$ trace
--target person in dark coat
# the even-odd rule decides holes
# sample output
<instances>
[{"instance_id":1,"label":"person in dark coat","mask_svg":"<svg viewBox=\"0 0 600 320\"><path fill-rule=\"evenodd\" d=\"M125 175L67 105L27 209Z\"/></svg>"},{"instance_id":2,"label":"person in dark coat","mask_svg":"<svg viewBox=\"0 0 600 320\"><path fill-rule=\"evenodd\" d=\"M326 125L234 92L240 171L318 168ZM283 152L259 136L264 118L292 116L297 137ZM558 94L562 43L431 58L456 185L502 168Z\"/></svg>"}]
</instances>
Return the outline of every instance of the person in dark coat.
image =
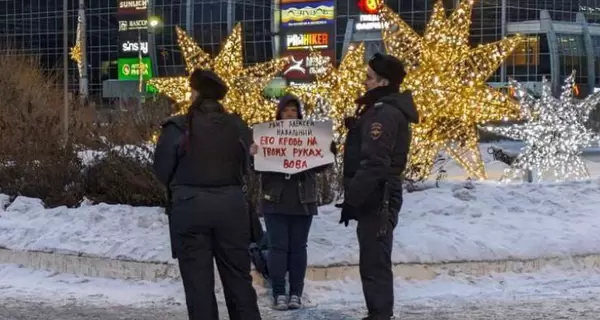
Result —
<instances>
[{"instance_id":1,"label":"person in dark coat","mask_svg":"<svg viewBox=\"0 0 600 320\"><path fill-rule=\"evenodd\" d=\"M313 218L318 212L317 204L318 200L316 174L325 170L330 166L323 166L292 175L270 172L261 172L262 194L261 206L264 216L268 246L268 269L272 287L275 310L299 309L302 305L301 299L304 287L304 282L307 266L307 242ZM292 95L286 95L280 99L276 116L276 120L303 119L300 100ZM289 296L286 290L286 273L289 273ZM257 154L258 147L254 144L251 149L251 154ZM335 154L335 144L332 143L331 149Z\"/></svg>"},{"instance_id":2,"label":"person in dark coat","mask_svg":"<svg viewBox=\"0 0 600 320\"><path fill-rule=\"evenodd\" d=\"M215 73L205 70L195 70L190 77L193 101L186 115L174 116L165 121L155 150L154 167L156 175L162 184L169 190L171 201L169 213L170 217L171 246L178 261L185 291L189 320L219 319L216 297L214 291L215 277L213 264L215 260L223 285L229 318L233 320L261 320L257 302L257 296L252 284L250 272L251 263L248 251L251 236L250 219L244 193L242 176L248 156L248 148L251 142L250 131L240 118L227 112L218 101L224 98L228 90L227 86Z\"/></svg>"},{"instance_id":3,"label":"person in dark coat","mask_svg":"<svg viewBox=\"0 0 600 320\"><path fill-rule=\"evenodd\" d=\"M399 93L399 87L405 76L404 67L398 59L388 55L376 54L369 62L365 84L368 90L365 95L357 100L358 107L354 117L347 118L345 124L349 130L344 149L344 177L345 193L340 222L347 226L349 221L354 219L358 221L357 232L360 254L359 268L367 307L369 314L364 320L390 320L393 316L394 301L392 263L391 259L393 240L393 231L397 224L402 202L402 174L406 167L411 140L410 123L418 123L419 117L410 92Z\"/></svg>"}]
</instances>

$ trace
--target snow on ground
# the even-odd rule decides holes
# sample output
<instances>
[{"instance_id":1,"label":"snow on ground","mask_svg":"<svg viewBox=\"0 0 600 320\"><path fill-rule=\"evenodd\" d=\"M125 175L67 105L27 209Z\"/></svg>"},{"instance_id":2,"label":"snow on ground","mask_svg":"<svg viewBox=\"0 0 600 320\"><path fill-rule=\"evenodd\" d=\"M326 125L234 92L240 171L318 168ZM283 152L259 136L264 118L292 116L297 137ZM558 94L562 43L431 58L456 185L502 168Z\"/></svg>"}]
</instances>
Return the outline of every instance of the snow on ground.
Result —
<instances>
[{"instance_id":1,"label":"snow on ground","mask_svg":"<svg viewBox=\"0 0 600 320\"><path fill-rule=\"evenodd\" d=\"M600 167L593 152L587 158L591 171L599 173L590 181L549 184L502 184L495 181L468 183L456 180L460 175L459 170L451 161L446 167L449 173L449 180L442 182L439 188L406 194L399 224L395 231L394 263L419 263L541 258L600 253L600 216L597 209L600 203ZM7 197L0 194L0 246L10 249L78 254L141 261L172 262L166 217L161 208L83 203L80 208L70 209L63 207L48 209L37 199L18 197L3 211L8 202ZM320 207L320 215L314 219L309 241L309 264L315 266L358 264L358 247L353 222L348 229L339 224L339 211L332 206ZM487 166L499 177L505 165L492 159L486 150L490 146L499 144L488 144L481 147ZM518 149L519 144L503 142L499 145L508 149Z\"/></svg>"},{"instance_id":2,"label":"snow on ground","mask_svg":"<svg viewBox=\"0 0 600 320\"><path fill-rule=\"evenodd\" d=\"M170 299L177 299L184 302L183 286L179 283L171 281L156 282L127 281L99 278L80 277L68 274L62 274L50 271L46 271L29 269L14 265L0 264L0 296L12 298L32 298L36 297L44 300L57 301L67 301L75 298L84 301L96 301L100 304L139 305L153 301L166 301Z\"/></svg>"},{"instance_id":3,"label":"snow on ground","mask_svg":"<svg viewBox=\"0 0 600 320\"><path fill-rule=\"evenodd\" d=\"M473 189L466 188L467 184L446 182L439 188L406 194L399 224L395 231L395 241L393 259L395 263L494 260L551 257L600 253L600 216L597 209L600 205L600 180L556 184L523 184L507 185L489 182L475 183ZM0 214L0 245L9 249L69 253L142 261L171 261L166 217L160 208L134 207L123 205L87 205L74 209L60 207L46 210L38 199L19 197ZM346 264L356 264L358 260L358 247L353 223L347 228L339 224L339 211L331 206L320 207L320 214L314 220L309 239L309 264L315 266Z\"/></svg>"},{"instance_id":4,"label":"snow on ground","mask_svg":"<svg viewBox=\"0 0 600 320\"><path fill-rule=\"evenodd\" d=\"M406 195L394 239L393 261L397 263L419 262L424 263L439 262L526 259L600 253L600 216L597 209L600 202L600 180L586 182L545 185L503 185L487 183L476 183L474 189L467 189L458 184L447 184L442 187ZM311 263L325 265L340 263L356 263L358 249L353 230L344 228L337 224L338 214L334 208L323 207L319 218L315 222L311 231L309 250Z\"/></svg>"},{"instance_id":5,"label":"snow on ground","mask_svg":"<svg viewBox=\"0 0 600 320\"><path fill-rule=\"evenodd\" d=\"M17 197L0 216L0 247L17 250L53 252L69 254L80 254L118 259L131 259L139 261L170 261L171 257L167 221L167 217L161 208L143 207L134 207L126 205L89 205L85 203L79 208L71 209L60 207L45 209L40 199Z\"/></svg>"},{"instance_id":6,"label":"snow on ground","mask_svg":"<svg viewBox=\"0 0 600 320\"><path fill-rule=\"evenodd\" d=\"M557 298L580 298L600 295L600 270L585 272L556 272L549 269L536 274L506 274L475 278L460 275L452 277L444 276L432 281L407 281L397 280L395 284L396 304L403 305L434 306L451 302L458 302L529 300L539 300ZM83 277L22 268L14 265L0 265L0 298L25 299L41 302L65 303L74 301L99 305L124 305L141 307L151 305L155 306L185 304L183 289L180 282L164 281L158 283ZM309 282L305 286L305 302L307 307L332 309L361 308L364 303L360 282L354 281ZM268 306L270 299L270 293L265 287L256 287L261 306ZM217 299L222 303L224 299L217 281Z\"/></svg>"},{"instance_id":7,"label":"snow on ground","mask_svg":"<svg viewBox=\"0 0 600 320\"><path fill-rule=\"evenodd\" d=\"M1 194L0 195L0 212L3 212L10 202L9 201L9 197L7 195Z\"/></svg>"},{"instance_id":8,"label":"snow on ground","mask_svg":"<svg viewBox=\"0 0 600 320\"><path fill-rule=\"evenodd\" d=\"M147 144L142 146L131 145L117 146L111 148L110 151L118 154L122 156L126 156L141 160L147 162L152 162L153 157L152 153L155 147L150 144ZM103 159L107 155L107 151L90 150L78 151L78 156L81 160L84 165L88 166L93 164L98 161Z\"/></svg>"}]
</instances>

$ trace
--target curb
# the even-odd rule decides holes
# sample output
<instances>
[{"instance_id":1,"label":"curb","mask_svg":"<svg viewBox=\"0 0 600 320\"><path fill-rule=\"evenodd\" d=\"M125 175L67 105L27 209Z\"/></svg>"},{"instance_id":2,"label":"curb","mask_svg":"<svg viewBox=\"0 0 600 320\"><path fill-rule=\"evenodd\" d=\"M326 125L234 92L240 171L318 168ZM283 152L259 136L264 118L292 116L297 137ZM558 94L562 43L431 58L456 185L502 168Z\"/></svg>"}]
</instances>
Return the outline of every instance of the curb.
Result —
<instances>
[{"instance_id":1,"label":"curb","mask_svg":"<svg viewBox=\"0 0 600 320\"><path fill-rule=\"evenodd\" d=\"M0 249L0 263L7 264L19 264L26 268L48 270L56 272L74 274L82 276L132 280L156 281L173 279L178 280L180 276L177 264L167 263L150 263L71 255L54 253L19 251ZM431 280L441 275L453 276L459 274L478 277L495 273L531 273L547 268L552 268L562 270L584 270L600 268L600 254L592 254L583 256L570 256L551 258L542 258L527 260L482 261L472 261L426 264L398 264L394 266L394 275L405 280ZM360 279L358 266L309 267L307 271L306 279L310 281L323 281L353 279ZM264 284L264 279L257 273L252 271L253 281L257 284Z\"/></svg>"}]
</instances>

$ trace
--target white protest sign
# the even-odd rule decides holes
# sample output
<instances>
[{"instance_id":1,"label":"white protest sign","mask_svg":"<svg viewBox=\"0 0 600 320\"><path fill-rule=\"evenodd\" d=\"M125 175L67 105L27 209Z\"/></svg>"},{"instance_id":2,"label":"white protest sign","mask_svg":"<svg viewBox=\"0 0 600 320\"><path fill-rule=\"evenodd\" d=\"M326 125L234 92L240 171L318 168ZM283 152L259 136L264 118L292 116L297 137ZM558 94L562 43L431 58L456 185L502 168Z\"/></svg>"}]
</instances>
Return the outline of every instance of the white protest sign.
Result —
<instances>
[{"instance_id":1,"label":"white protest sign","mask_svg":"<svg viewBox=\"0 0 600 320\"><path fill-rule=\"evenodd\" d=\"M281 120L273 122L258 124L253 127L254 142L258 147L258 152L254 157L254 167L257 172L276 172L288 174L293 174L317 167L333 163L335 159L330 147L333 139L333 126L332 121L290 120Z\"/></svg>"}]
</instances>

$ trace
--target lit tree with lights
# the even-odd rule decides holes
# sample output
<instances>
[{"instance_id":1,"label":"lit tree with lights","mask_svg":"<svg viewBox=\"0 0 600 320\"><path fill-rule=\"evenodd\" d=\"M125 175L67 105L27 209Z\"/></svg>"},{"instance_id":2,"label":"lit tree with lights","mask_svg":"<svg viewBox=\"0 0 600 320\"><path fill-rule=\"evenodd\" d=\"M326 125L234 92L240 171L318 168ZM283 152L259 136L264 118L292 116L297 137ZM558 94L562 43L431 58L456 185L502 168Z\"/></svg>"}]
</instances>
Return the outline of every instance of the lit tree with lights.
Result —
<instances>
[{"instance_id":1,"label":"lit tree with lights","mask_svg":"<svg viewBox=\"0 0 600 320\"><path fill-rule=\"evenodd\" d=\"M346 130L343 124L344 118L352 114L356 108L355 100L365 93L366 90L364 84L366 76L367 65L364 59L365 51L364 44L351 45L337 69L330 61L316 67L323 69L323 72L316 75L316 79L314 83L308 85L288 87L288 91L298 96L305 104L306 108L313 117L320 118L331 118L334 123L334 131L336 135L336 142L342 143ZM318 51L312 51L309 56L315 61L326 61Z\"/></svg>"},{"instance_id":2,"label":"lit tree with lights","mask_svg":"<svg viewBox=\"0 0 600 320\"><path fill-rule=\"evenodd\" d=\"M580 156L583 148L590 146L591 142L598 139L597 135L585 127L591 111L600 103L600 93L594 94L582 101L578 101L574 98L573 93L575 82L575 70L572 75L566 79L560 98L552 97L551 86L547 79L543 80L541 98L535 100L522 85L511 79L511 85L515 88L515 92L521 104L523 112L527 122L523 124L516 124L506 127L495 127L487 126L482 129L517 140L523 140L525 145L519 155L503 175L502 181L522 180L524 175L530 172L535 173L538 181L549 180L553 181L580 180L589 178L589 174L585 164Z\"/></svg>"}]
</instances>

